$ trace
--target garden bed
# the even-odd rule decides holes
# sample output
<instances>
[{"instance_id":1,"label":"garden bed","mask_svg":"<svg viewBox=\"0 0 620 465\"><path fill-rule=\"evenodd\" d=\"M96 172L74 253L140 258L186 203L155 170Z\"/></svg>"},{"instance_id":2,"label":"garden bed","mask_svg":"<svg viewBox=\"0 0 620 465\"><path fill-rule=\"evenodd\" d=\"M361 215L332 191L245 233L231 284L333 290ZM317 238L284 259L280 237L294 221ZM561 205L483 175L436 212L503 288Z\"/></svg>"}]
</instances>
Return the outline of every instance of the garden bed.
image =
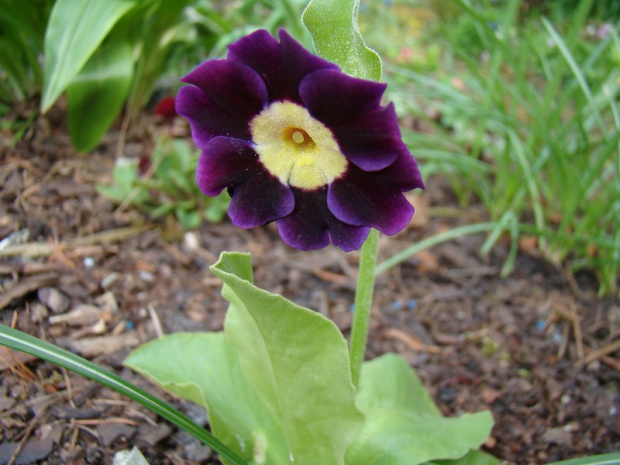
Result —
<instances>
[{"instance_id":1,"label":"garden bed","mask_svg":"<svg viewBox=\"0 0 620 465\"><path fill-rule=\"evenodd\" d=\"M0 238L13 237L0 258L0 321L78 353L167 399L205 427L208 419L201 408L168 396L121 365L130 350L161 333L221 330L227 305L220 293L221 282L208 270L223 250L251 252L257 285L327 315L348 336L359 252L346 254L335 248L303 253L284 246L272 225L244 232L227 222L201 225L200 230L185 232L171 219L152 219L130 208L120 208L97 193L97 184L111 183L118 133L113 130L91 155L77 155L70 146L61 112L55 112L37 120L14 148L3 142L0 169ZM496 423L484 449L510 464L536 464L620 449L620 368L618 340L620 307L614 299L598 299L596 277L585 273L572 276L543 262L534 243L523 240L514 270L506 279L498 277L507 254L507 242L501 241L486 258L479 255L484 235L470 235L440 245L416 255L378 277L371 323L368 358L394 351L409 360L446 416L491 409ZM110 463L115 452L137 444L151 463L219 463L208 449L138 405L97 384L45 362L0 348L0 463ZM457 226L484 220L483 208L459 209L447 184L439 178L431 178L423 195L412 197L419 209L410 227L396 236L380 238L380 262L421 239ZM150 155L157 134L170 133L172 124L146 115L128 136L124 153L137 158Z\"/></svg>"}]
</instances>

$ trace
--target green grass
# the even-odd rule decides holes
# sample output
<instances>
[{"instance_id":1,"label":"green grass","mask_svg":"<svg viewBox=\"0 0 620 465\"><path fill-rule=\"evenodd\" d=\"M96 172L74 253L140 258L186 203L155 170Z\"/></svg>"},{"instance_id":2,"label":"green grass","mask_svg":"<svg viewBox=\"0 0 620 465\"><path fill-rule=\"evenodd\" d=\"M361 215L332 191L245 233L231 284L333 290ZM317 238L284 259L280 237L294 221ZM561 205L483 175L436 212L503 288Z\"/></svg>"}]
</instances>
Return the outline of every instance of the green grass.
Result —
<instances>
[{"instance_id":1,"label":"green grass","mask_svg":"<svg viewBox=\"0 0 620 465\"><path fill-rule=\"evenodd\" d=\"M611 294L617 291L620 262L620 155L620 116L617 106L620 78L620 41L615 33L601 40L587 36L585 31L593 1L582 1L572 15L550 12L553 21L544 17L522 17L520 0L510 0L498 8L487 2L477 2L475 7L460 1L461 12L428 23L418 43L421 48L428 43L441 44L441 60L431 73L422 68L419 63L387 65L386 69L392 95L402 116L410 113L432 125L430 134L404 130L404 137L420 162L430 183L436 173L449 179L463 207L477 200L487 208L490 221L496 224L483 250L488 251L503 233L510 233L514 247L503 273L509 273L516 253L516 243L522 235L537 235L540 249L549 261L575 269L593 269L600 279L600 294Z\"/></svg>"}]
</instances>

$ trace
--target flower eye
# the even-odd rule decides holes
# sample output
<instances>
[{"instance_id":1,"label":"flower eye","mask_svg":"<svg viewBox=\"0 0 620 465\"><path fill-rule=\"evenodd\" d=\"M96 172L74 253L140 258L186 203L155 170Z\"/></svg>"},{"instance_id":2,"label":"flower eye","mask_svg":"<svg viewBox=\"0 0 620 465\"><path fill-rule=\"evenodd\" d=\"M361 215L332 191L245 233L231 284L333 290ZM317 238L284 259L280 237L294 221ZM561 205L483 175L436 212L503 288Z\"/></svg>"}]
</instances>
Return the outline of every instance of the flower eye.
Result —
<instances>
[{"instance_id":1,"label":"flower eye","mask_svg":"<svg viewBox=\"0 0 620 465\"><path fill-rule=\"evenodd\" d=\"M293 127L289 127L284 131L283 138L286 141L291 141L295 144L301 148L313 147L316 145L314 141L308 134L304 129L300 128Z\"/></svg>"},{"instance_id":2,"label":"flower eye","mask_svg":"<svg viewBox=\"0 0 620 465\"><path fill-rule=\"evenodd\" d=\"M275 221L281 236L288 245L305 250L325 247L331 242L347 251L360 248L371 227L391 236L402 229L409 223L414 210L402 193L424 186L415 160L402 141L393 105L381 106L380 101L386 85L351 77L341 72L337 66L311 54L284 31L280 31L278 43L267 31L261 30L245 37L230 46L227 60L206 60L182 80L190 85L181 88L177 100L177 112L189 119L194 139L202 151L197 168L197 184L206 195L216 195L224 189L232 193L229 215L234 225L249 228Z\"/></svg>"}]
</instances>

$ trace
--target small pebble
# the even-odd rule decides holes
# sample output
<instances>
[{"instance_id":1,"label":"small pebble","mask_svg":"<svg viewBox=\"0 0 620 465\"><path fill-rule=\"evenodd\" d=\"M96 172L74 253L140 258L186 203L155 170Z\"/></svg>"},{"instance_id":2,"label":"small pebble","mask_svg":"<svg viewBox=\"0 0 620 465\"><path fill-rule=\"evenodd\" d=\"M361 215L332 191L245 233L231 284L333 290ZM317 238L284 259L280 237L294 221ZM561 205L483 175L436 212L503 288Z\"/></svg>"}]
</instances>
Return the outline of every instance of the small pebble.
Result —
<instances>
[{"instance_id":1,"label":"small pebble","mask_svg":"<svg viewBox=\"0 0 620 465\"><path fill-rule=\"evenodd\" d=\"M101 281L101 286L104 290L108 288L119 278L119 274L115 272L112 272Z\"/></svg>"},{"instance_id":2,"label":"small pebble","mask_svg":"<svg viewBox=\"0 0 620 465\"><path fill-rule=\"evenodd\" d=\"M92 268L95 264L95 260L91 257L85 257L83 260L83 265L87 268Z\"/></svg>"},{"instance_id":3,"label":"small pebble","mask_svg":"<svg viewBox=\"0 0 620 465\"><path fill-rule=\"evenodd\" d=\"M55 288L49 287L44 287L39 289L37 294L39 301L46 305L52 312L57 314L65 312L69 307L71 303L70 299L64 294Z\"/></svg>"},{"instance_id":4,"label":"small pebble","mask_svg":"<svg viewBox=\"0 0 620 465\"><path fill-rule=\"evenodd\" d=\"M196 233L192 232L187 232L184 236L183 240L183 244L186 249L192 251L190 250L195 250L200 248L200 242L198 237Z\"/></svg>"},{"instance_id":5,"label":"small pebble","mask_svg":"<svg viewBox=\"0 0 620 465\"><path fill-rule=\"evenodd\" d=\"M140 271L139 274L140 278L145 281L151 283L149 282L153 282L154 278L154 277L153 273L145 271Z\"/></svg>"}]
</instances>

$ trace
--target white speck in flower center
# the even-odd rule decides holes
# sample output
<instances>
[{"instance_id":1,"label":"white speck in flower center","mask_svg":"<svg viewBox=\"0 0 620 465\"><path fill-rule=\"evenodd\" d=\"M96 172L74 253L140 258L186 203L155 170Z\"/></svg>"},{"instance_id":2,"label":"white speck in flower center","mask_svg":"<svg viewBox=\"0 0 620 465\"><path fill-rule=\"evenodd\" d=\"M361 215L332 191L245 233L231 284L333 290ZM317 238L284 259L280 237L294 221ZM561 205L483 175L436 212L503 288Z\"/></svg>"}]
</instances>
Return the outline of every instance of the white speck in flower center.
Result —
<instances>
[{"instance_id":1,"label":"white speck in flower center","mask_svg":"<svg viewBox=\"0 0 620 465\"><path fill-rule=\"evenodd\" d=\"M303 133L302 133L299 131L294 131L292 135L292 139L298 144L300 144L304 142L305 140Z\"/></svg>"},{"instance_id":2,"label":"white speck in flower center","mask_svg":"<svg viewBox=\"0 0 620 465\"><path fill-rule=\"evenodd\" d=\"M346 158L341 152L330 130L321 122L313 118L305 108L292 102L274 102L266 108L250 122L252 138L261 162L267 170L285 184L304 189L311 190L330 183L344 173L348 163Z\"/></svg>"}]
</instances>

